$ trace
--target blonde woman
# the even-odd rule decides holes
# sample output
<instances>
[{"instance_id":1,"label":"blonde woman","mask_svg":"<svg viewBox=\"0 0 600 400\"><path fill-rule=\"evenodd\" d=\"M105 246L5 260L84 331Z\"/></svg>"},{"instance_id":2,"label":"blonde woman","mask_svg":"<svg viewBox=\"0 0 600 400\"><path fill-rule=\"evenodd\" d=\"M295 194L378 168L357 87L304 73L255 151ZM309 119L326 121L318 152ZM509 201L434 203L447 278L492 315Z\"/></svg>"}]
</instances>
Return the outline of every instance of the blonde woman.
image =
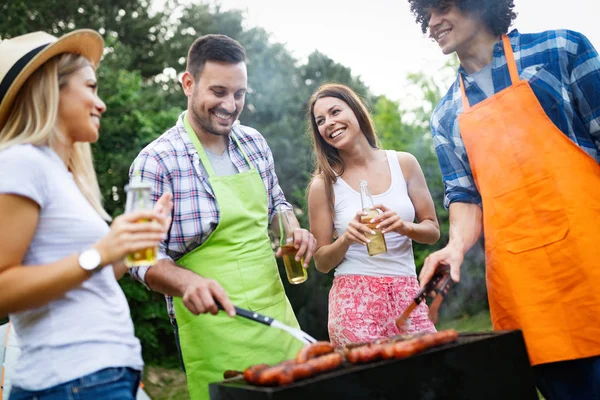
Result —
<instances>
[{"instance_id":1,"label":"blonde woman","mask_svg":"<svg viewBox=\"0 0 600 400\"><path fill-rule=\"evenodd\" d=\"M317 240L317 250L314 255L316 268L326 274L335 268L335 277L329 296L329 314L328 329L331 342L339 346L354 342L370 341L399 334L394 321L410 303L419 290L411 241L430 244L437 242L440 233L434 206L421 169L415 157L408 153L380 149L371 118L364 104L354 91L345 85L327 84L315 91L309 102L309 118L317 161L317 170L309 188L308 205L311 231ZM359 184L360 180L367 180L377 208L383 212L373 221L382 228L387 244L388 252L371 257L366 250L368 227L359 221L362 215ZM408 332L433 332L435 328L427 316L427 306L423 303L412 314Z\"/></svg>"},{"instance_id":2,"label":"blonde woman","mask_svg":"<svg viewBox=\"0 0 600 400\"><path fill-rule=\"evenodd\" d=\"M16 367L10 399L64 399L76 395L78 399L134 399L143 364L139 340L135 337L126 299L117 282L126 270L122 260L130 252L157 245L167 230L171 205L169 194L160 199L154 211L135 212L116 218L110 227L106 223L109 217L102 207L98 185L92 162L90 144L98 139L101 116L107 107L98 96L95 72L103 51L103 40L97 32L79 29L58 39L42 32L28 34L0 42L0 211L0 315L10 315L22 352ZM134 222L145 217L153 222L141 224Z\"/></svg>"}]
</instances>

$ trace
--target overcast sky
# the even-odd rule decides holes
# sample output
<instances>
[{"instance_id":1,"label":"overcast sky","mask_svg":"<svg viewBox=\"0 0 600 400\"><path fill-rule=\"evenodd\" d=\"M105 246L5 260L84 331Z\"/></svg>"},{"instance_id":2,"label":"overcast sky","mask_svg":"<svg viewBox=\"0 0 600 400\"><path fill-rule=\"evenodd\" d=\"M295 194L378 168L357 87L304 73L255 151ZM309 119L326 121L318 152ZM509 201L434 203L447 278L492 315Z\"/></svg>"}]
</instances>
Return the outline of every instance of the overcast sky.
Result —
<instances>
[{"instance_id":1,"label":"overcast sky","mask_svg":"<svg viewBox=\"0 0 600 400\"><path fill-rule=\"evenodd\" d=\"M273 40L286 44L289 51L302 61L314 50L318 50L338 62L352 69L353 73L360 76L375 94L384 94L395 101L405 98L407 73L423 71L429 75L435 75L446 60L435 43L424 37L411 14L406 0L303 0L299 1L279 0L219 0L223 9L244 9L248 26L260 26L270 33ZM515 11L519 14L512 27L522 32L530 32L561 28L576 30L585 34L596 47L600 50L600 17L598 0L515 0Z\"/></svg>"}]
</instances>

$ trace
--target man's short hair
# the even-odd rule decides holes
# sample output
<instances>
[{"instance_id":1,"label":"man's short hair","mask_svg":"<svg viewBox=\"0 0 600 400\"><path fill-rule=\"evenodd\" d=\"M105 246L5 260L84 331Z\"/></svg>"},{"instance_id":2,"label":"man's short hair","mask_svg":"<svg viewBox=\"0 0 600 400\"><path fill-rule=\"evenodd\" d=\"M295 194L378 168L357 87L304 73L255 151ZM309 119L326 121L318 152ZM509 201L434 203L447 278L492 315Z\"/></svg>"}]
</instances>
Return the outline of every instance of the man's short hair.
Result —
<instances>
[{"instance_id":1,"label":"man's short hair","mask_svg":"<svg viewBox=\"0 0 600 400\"><path fill-rule=\"evenodd\" d=\"M188 53L186 69L192 75L195 81L199 77L207 61L215 61L235 64L236 63L245 62L246 58L246 54L244 49L239 42L225 35L215 34L210 34L199 37L190 47Z\"/></svg>"},{"instance_id":2,"label":"man's short hair","mask_svg":"<svg viewBox=\"0 0 600 400\"><path fill-rule=\"evenodd\" d=\"M427 33L429 19L425 10L439 8L447 6L456 5L461 12L478 16L494 35L500 35L506 33L512 22L516 17L516 13L513 12L514 4L514 0L408 0L411 11L416 18L416 22L420 25L423 33Z\"/></svg>"}]
</instances>

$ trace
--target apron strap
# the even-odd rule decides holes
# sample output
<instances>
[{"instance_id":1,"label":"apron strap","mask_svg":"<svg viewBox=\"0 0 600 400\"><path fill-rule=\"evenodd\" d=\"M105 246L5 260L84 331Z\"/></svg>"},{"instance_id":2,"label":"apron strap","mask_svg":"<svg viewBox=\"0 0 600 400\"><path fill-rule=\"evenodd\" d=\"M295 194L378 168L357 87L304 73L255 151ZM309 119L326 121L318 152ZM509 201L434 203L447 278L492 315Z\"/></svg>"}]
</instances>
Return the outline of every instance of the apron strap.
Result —
<instances>
[{"instance_id":1,"label":"apron strap","mask_svg":"<svg viewBox=\"0 0 600 400\"><path fill-rule=\"evenodd\" d=\"M502 37L503 45L505 56L507 60L507 64L509 71L512 85L520 81L520 79L517 68L512 47L510 43L510 40L506 34L503 34Z\"/></svg>"},{"instance_id":2,"label":"apron strap","mask_svg":"<svg viewBox=\"0 0 600 400\"><path fill-rule=\"evenodd\" d=\"M468 98L467 98L462 75L459 72L459 82L460 84L461 94L463 109L466 113L470 108L470 104Z\"/></svg>"},{"instance_id":3,"label":"apron strap","mask_svg":"<svg viewBox=\"0 0 600 400\"><path fill-rule=\"evenodd\" d=\"M511 80L511 84L515 84L515 83L520 81L520 79L510 40L506 34L503 34L502 37L503 46ZM465 92L464 81L462 76L459 72L459 80L461 91L463 110L466 111L470 109L470 104Z\"/></svg>"},{"instance_id":4,"label":"apron strap","mask_svg":"<svg viewBox=\"0 0 600 400\"><path fill-rule=\"evenodd\" d=\"M188 136L192 142L208 175L209 179L215 175L211 164L202 145L187 118L187 110L182 117L185 130ZM253 167L246 153L236 137L234 129L232 129L231 135L233 139L243 155L250 169L254 168Z\"/></svg>"}]
</instances>

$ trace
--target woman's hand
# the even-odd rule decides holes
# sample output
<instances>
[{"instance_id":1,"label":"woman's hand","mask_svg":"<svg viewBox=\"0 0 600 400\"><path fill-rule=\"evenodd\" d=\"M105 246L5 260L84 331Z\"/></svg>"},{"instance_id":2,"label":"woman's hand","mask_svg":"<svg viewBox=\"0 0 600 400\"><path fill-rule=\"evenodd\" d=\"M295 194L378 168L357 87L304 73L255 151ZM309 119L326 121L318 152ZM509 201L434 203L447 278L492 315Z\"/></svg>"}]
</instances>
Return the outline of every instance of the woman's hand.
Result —
<instances>
[{"instance_id":1,"label":"woman's hand","mask_svg":"<svg viewBox=\"0 0 600 400\"><path fill-rule=\"evenodd\" d=\"M346 231L341 238L349 245L356 243L363 245L365 245L371 241L364 235L375 234L369 227L361 222L361 217L367 215L363 210L359 210L349 224Z\"/></svg>"},{"instance_id":2,"label":"woman's hand","mask_svg":"<svg viewBox=\"0 0 600 400\"><path fill-rule=\"evenodd\" d=\"M111 264L116 261L120 261L128 254L151 247L157 246L164 237L170 226L172 203L170 193L165 193L157 202L154 210L149 210L137 211L121 215L114 219L109 233L93 246L99 251L102 260L101 265Z\"/></svg>"},{"instance_id":3,"label":"woman's hand","mask_svg":"<svg viewBox=\"0 0 600 400\"><path fill-rule=\"evenodd\" d=\"M409 235L412 229L412 223L408 222L404 222L397 214L396 212L392 210L381 204L378 204L373 207L382 211L378 216L373 218L371 223L376 224L376 228L382 230L382 233L392 232L396 232L402 235L407 236Z\"/></svg>"}]
</instances>

